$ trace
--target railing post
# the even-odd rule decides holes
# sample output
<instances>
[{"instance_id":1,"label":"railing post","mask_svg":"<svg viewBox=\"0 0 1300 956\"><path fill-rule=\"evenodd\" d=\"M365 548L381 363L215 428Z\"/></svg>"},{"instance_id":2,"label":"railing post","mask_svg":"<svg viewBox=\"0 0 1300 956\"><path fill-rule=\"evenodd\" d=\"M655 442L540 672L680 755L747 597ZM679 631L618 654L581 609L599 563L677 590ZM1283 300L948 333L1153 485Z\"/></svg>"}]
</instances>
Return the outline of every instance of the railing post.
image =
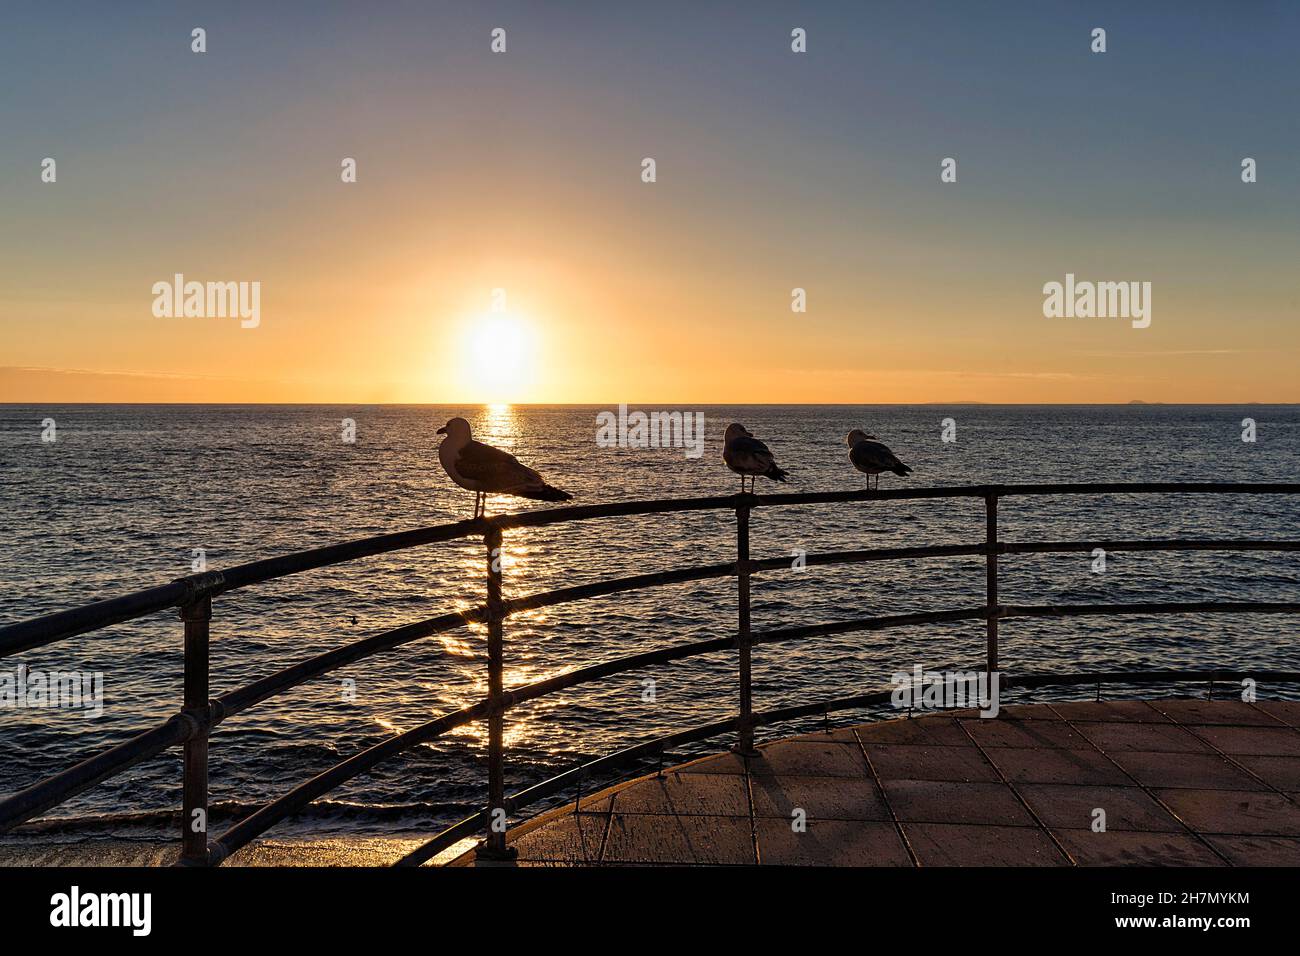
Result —
<instances>
[{"instance_id":1,"label":"railing post","mask_svg":"<svg viewBox=\"0 0 1300 956\"><path fill-rule=\"evenodd\" d=\"M751 660L750 577L749 506L737 506L737 572L738 594L738 623L737 642L739 662L739 739L736 752L745 756L757 755L753 741Z\"/></svg>"},{"instance_id":2,"label":"railing post","mask_svg":"<svg viewBox=\"0 0 1300 956\"><path fill-rule=\"evenodd\" d=\"M504 776L504 710L500 707L504 689L502 573L502 533L498 527L490 524L485 534L487 554L488 673L488 694L491 701L488 722L488 834L477 854L480 858L494 860L513 859L517 852L506 844Z\"/></svg>"},{"instance_id":3,"label":"railing post","mask_svg":"<svg viewBox=\"0 0 1300 956\"><path fill-rule=\"evenodd\" d=\"M184 743L183 762L182 829L181 863L185 865L207 865L209 860L207 829L208 799L208 738L211 721L209 699L209 630L211 615L211 597L206 593L181 606L180 615L184 625L184 680L182 713L188 716L196 726L195 734Z\"/></svg>"},{"instance_id":4,"label":"railing post","mask_svg":"<svg viewBox=\"0 0 1300 956\"><path fill-rule=\"evenodd\" d=\"M998 497L993 492L985 496L986 512L986 592L987 634L987 673L991 675L998 670L998 566L997 547L998 543L997 522Z\"/></svg>"}]
</instances>

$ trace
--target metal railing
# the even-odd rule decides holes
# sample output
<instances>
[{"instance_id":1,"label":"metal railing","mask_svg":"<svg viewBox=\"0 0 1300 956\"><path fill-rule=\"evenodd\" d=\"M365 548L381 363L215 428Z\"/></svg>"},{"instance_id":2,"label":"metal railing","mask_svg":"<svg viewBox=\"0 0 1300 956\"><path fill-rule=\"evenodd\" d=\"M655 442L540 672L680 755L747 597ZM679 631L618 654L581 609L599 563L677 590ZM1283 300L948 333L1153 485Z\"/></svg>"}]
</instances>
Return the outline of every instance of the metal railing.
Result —
<instances>
[{"instance_id":1,"label":"metal railing","mask_svg":"<svg viewBox=\"0 0 1300 956\"><path fill-rule=\"evenodd\" d=\"M755 727L887 702L892 692L887 690L754 713L750 653L754 646L845 633L974 620L986 621L986 669L998 672L998 622L1009 618L1188 613L1300 613L1300 602L1162 602L1074 605L1000 605L997 573L1000 555L1088 551L1300 551L1300 541L1182 539L1006 542L998 536L998 500L1015 496L1166 494L1300 494L1300 484L1156 483L998 485L774 495L750 494L581 506L507 514L368 538L184 577L161 586L0 628L0 659L173 607L179 609L184 631L184 683L182 707L166 721L0 801L0 834L110 778L177 745L183 746L181 863L215 865L312 801L389 758L465 724L488 721L488 805L396 861L402 865L416 865L486 828L480 856L509 856L504 823L509 814L577 784L612 767L664 753L668 748L735 732L738 752L752 753ZM488 695L474 704L436 718L360 752L274 799L211 840L207 837L208 741L212 729L235 714L328 672L393 648L472 623L487 625ZM789 557L752 560L749 547L750 513L758 508L938 498L981 498L985 507L985 535L979 543L808 553L806 566L976 555L985 557L985 604L966 608L859 618L754 632L750 622L751 575L790 567ZM485 604L411 623L300 661L238 689L210 698L209 637L213 600L229 592L294 574L395 551L478 536L485 544ZM734 649L738 656L739 707L734 717L649 741L591 762L506 797L504 722L509 709L553 693L638 668ZM735 576L738 600L736 636L699 641L604 661L511 689L504 688L504 621L522 611L652 587ZM731 509L736 515L736 561L671 569L552 590L508 600L502 597L501 549L504 531L592 519ZM1300 682L1300 672L1160 670L1002 676L1002 687L1243 679Z\"/></svg>"}]
</instances>

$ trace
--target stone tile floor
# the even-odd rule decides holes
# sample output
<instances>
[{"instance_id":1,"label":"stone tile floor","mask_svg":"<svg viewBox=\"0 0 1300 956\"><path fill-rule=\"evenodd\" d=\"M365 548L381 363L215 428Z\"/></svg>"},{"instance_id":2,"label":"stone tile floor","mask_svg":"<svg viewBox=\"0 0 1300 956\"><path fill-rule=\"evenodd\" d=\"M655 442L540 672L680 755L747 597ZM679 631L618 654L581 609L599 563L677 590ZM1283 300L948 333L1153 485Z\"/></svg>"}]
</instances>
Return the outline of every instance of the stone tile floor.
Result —
<instances>
[{"instance_id":1,"label":"stone tile floor","mask_svg":"<svg viewBox=\"0 0 1300 956\"><path fill-rule=\"evenodd\" d=\"M516 863L479 865L564 866L601 865L798 865L841 866L1300 865L1300 702L1168 699L1148 701L1077 702L1008 706L993 720L965 711L878 722L773 741L749 759L727 752L624 783L512 829L509 840L519 853ZM1104 832L1093 829L1098 809L1105 813ZM476 863L472 850L454 861L462 866Z\"/></svg>"}]
</instances>

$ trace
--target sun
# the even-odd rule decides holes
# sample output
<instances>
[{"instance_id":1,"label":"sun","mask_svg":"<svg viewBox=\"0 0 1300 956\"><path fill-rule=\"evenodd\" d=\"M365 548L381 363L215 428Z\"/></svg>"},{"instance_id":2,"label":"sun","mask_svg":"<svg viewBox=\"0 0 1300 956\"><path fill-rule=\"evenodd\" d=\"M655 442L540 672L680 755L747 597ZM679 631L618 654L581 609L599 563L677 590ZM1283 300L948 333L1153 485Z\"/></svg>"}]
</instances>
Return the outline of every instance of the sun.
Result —
<instances>
[{"instance_id":1,"label":"sun","mask_svg":"<svg viewBox=\"0 0 1300 956\"><path fill-rule=\"evenodd\" d=\"M466 370L469 374L467 383L477 390L485 391L484 399L488 401L515 401L533 380L535 369L535 339L528 323L515 316L493 314L480 317L469 325Z\"/></svg>"}]
</instances>

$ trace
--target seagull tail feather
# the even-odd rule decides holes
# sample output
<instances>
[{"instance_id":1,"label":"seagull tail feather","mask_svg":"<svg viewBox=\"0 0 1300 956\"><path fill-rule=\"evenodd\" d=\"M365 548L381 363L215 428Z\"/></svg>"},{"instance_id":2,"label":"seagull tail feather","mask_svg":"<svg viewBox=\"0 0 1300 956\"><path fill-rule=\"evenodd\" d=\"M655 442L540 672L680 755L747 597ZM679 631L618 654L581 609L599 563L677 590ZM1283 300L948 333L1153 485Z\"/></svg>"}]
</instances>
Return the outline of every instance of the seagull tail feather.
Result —
<instances>
[{"instance_id":1,"label":"seagull tail feather","mask_svg":"<svg viewBox=\"0 0 1300 956\"><path fill-rule=\"evenodd\" d=\"M764 475L768 478L778 482L785 482L789 472L774 465Z\"/></svg>"},{"instance_id":2,"label":"seagull tail feather","mask_svg":"<svg viewBox=\"0 0 1300 956\"><path fill-rule=\"evenodd\" d=\"M514 494L528 499L552 502L562 502L572 500L572 494L542 482L540 485L514 491Z\"/></svg>"},{"instance_id":3,"label":"seagull tail feather","mask_svg":"<svg viewBox=\"0 0 1300 956\"><path fill-rule=\"evenodd\" d=\"M912 472L912 469L908 466L899 462L892 470L893 473L901 477L906 476Z\"/></svg>"}]
</instances>

